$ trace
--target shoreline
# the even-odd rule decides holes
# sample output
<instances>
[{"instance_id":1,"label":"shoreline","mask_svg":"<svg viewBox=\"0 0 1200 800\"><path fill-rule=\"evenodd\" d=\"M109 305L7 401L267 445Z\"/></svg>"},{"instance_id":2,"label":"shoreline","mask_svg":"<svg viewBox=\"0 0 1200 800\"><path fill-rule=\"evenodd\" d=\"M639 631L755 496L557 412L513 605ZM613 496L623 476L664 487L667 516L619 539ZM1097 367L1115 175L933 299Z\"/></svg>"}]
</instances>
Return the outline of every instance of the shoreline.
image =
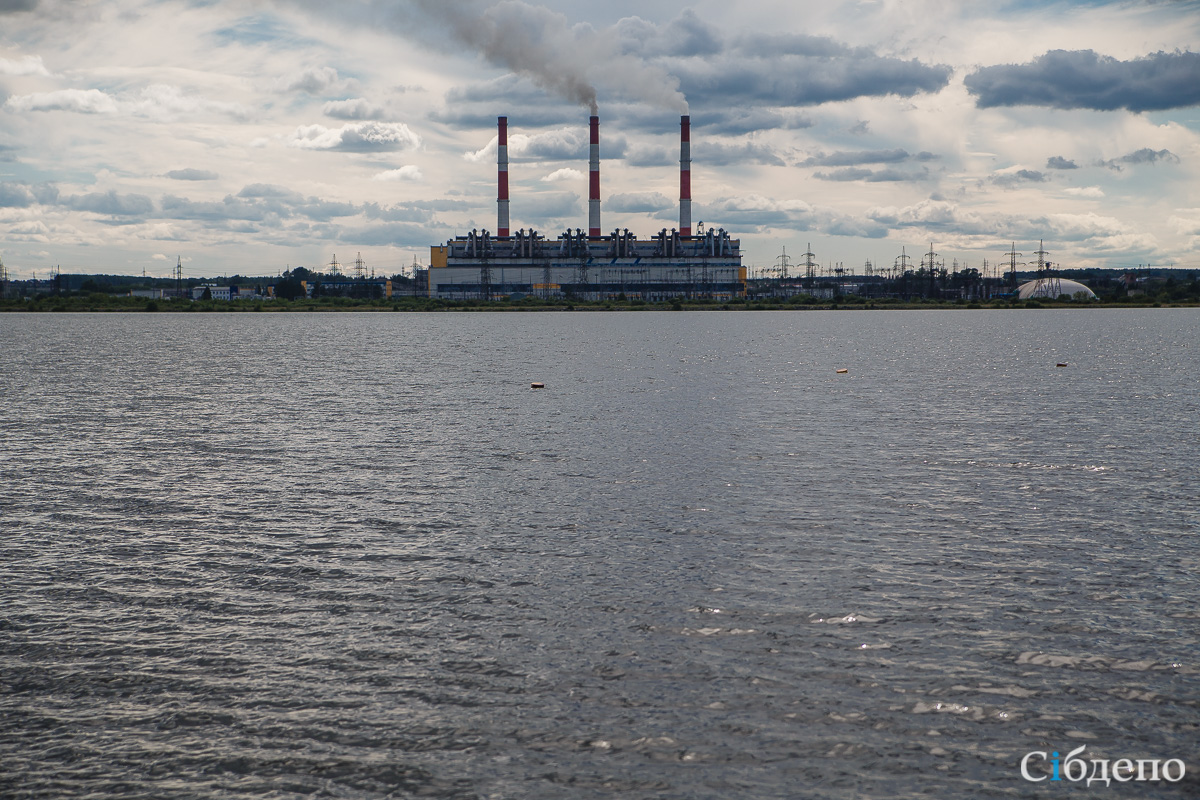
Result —
<instances>
[{"instance_id":1,"label":"shoreline","mask_svg":"<svg viewBox=\"0 0 1200 800\"><path fill-rule=\"evenodd\" d=\"M578 301L574 302L516 301L454 301L414 298L387 301L332 298L325 300L217 301L162 301L137 298L114 297L110 301L98 302L92 297L83 298L61 297L46 295L33 300L0 300L0 313L249 313L382 312L432 313L441 312L632 312L655 311L874 311L901 310L974 310L1163 308L1200 308L1200 302L1085 302L1040 300L969 302L947 301L918 302L863 299L857 302L802 303L764 300L706 301L684 301L669 303L650 303L635 301Z\"/></svg>"}]
</instances>

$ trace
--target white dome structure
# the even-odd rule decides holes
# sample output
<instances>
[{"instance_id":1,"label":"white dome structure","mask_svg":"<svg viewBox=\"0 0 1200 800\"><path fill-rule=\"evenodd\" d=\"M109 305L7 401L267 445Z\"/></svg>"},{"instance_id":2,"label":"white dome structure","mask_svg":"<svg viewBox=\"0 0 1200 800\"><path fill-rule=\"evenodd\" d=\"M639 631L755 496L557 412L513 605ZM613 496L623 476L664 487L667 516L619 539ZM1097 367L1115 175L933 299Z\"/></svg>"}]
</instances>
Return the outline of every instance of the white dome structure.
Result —
<instances>
[{"instance_id":1,"label":"white dome structure","mask_svg":"<svg viewBox=\"0 0 1200 800\"><path fill-rule=\"evenodd\" d=\"M1019 299L1043 298L1056 299L1063 294L1075 300L1079 292L1083 294L1086 300L1097 299L1096 294L1086 286L1076 281L1060 278L1049 278L1024 283L1018 289Z\"/></svg>"}]
</instances>

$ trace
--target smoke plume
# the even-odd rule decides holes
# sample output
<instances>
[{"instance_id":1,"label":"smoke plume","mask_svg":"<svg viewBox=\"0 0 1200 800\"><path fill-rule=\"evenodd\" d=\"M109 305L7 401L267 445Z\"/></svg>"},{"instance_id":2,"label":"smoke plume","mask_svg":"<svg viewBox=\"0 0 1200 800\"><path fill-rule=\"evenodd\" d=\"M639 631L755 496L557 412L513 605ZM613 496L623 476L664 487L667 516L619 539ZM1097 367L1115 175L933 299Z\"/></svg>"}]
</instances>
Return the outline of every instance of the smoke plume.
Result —
<instances>
[{"instance_id":1,"label":"smoke plume","mask_svg":"<svg viewBox=\"0 0 1200 800\"><path fill-rule=\"evenodd\" d=\"M621 53L615 29L596 30L589 25L570 25L563 14L518 0L502 0L481 10L477 3L440 0L415 0L427 17L443 26L460 43L476 51L491 64L505 68L570 101L588 107L594 115L597 108L597 84L617 95L686 112L687 106L677 78L635 56Z\"/></svg>"}]
</instances>

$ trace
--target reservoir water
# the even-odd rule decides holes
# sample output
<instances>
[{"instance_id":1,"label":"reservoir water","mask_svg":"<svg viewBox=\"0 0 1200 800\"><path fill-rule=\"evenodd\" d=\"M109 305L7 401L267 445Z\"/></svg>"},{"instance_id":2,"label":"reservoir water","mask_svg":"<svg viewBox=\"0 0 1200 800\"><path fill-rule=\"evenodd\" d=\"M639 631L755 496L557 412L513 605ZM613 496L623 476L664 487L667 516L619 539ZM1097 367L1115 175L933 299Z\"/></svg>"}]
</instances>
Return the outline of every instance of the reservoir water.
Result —
<instances>
[{"instance_id":1,"label":"reservoir water","mask_svg":"<svg viewBox=\"0 0 1200 800\"><path fill-rule=\"evenodd\" d=\"M1086 785L1052 779L1049 751L1086 759L1180 759L1185 778L1090 787L1141 798L1200 794L1200 313L1192 309L1022 311L677 313L0 314L0 796L15 798L749 798L1040 797Z\"/></svg>"}]
</instances>

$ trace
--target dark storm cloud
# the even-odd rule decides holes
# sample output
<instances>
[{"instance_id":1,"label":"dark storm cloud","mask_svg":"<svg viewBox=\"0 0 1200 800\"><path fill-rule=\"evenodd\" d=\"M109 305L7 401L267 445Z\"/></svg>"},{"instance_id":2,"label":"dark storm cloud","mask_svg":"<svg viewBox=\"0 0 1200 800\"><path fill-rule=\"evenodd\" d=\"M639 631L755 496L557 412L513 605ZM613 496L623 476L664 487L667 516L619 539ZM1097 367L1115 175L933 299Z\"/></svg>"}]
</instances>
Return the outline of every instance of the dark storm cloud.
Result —
<instances>
[{"instance_id":1,"label":"dark storm cloud","mask_svg":"<svg viewBox=\"0 0 1200 800\"><path fill-rule=\"evenodd\" d=\"M0 0L0 14L13 13L32 10L36 8L38 0Z\"/></svg>"},{"instance_id":2,"label":"dark storm cloud","mask_svg":"<svg viewBox=\"0 0 1200 800\"><path fill-rule=\"evenodd\" d=\"M693 104L755 103L782 106L807 106L862 97L891 95L910 96L923 92L935 92L947 85L952 70L946 66L928 66L914 59L909 61L858 53L852 57L831 59L799 57L790 57L781 62L766 59L724 58L709 61L680 63L674 67L682 89Z\"/></svg>"},{"instance_id":3,"label":"dark storm cloud","mask_svg":"<svg viewBox=\"0 0 1200 800\"><path fill-rule=\"evenodd\" d=\"M691 121L693 130L709 134L736 136L763 130L775 130L784 129L795 130L813 127L814 123L810 118L792 113L788 114L773 109L759 108L730 110L712 109L706 108L703 113L693 116Z\"/></svg>"},{"instance_id":4,"label":"dark storm cloud","mask_svg":"<svg viewBox=\"0 0 1200 800\"><path fill-rule=\"evenodd\" d=\"M687 11L661 27L639 19L623 21L616 29L624 50L661 65L680 80L680 88L694 108L723 108L735 103L743 110L747 105L806 106L863 96L910 95L941 90L950 81L951 67L881 56L865 48L854 48L829 38L796 34L743 34L730 36Z\"/></svg>"},{"instance_id":5,"label":"dark storm cloud","mask_svg":"<svg viewBox=\"0 0 1200 800\"><path fill-rule=\"evenodd\" d=\"M823 59L868 54L866 50L856 50L827 37L822 37L789 33L785 34L753 34L736 37L732 42L731 50L741 56L759 58L778 58L790 56L797 56Z\"/></svg>"},{"instance_id":6,"label":"dark storm cloud","mask_svg":"<svg viewBox=\"0 0 1200 800\"><path fill-rule=\"evenodd\" d=\"M1048 158L1046 166L1049 169L1057 169L1062 170L1077 169L1078 165L1072 160L1069 160L1061 156L1055 156Z\"/></svg>"},{"instance_id":7,"label":"dark storm cloud","mask_svg":"<svg viewBox=\"0 0 1200 800\"><path fill-rule=\"evenodd\" d=\"M165 176L170 179L188 181L206 181L219 179L219 176L215 171L187 168L167 172Z\"/></svg>"},{"instance_id":8,"label":"dark storm cloud","mask_svg":"<svg viewBox=\"0 0 1200 800\"><path fill-rule=\"evenodd\" d=\"M1184 52L1159 52L1125 62L1089 50L1077 51L1053 50L1026 64L1012 64L984 67L965 77L964 83L979 107L1030 105L1063 109L1128 110L1136 112L1182 108L1200 104L1200 53Z\"/></svg>"}]
</instances>

